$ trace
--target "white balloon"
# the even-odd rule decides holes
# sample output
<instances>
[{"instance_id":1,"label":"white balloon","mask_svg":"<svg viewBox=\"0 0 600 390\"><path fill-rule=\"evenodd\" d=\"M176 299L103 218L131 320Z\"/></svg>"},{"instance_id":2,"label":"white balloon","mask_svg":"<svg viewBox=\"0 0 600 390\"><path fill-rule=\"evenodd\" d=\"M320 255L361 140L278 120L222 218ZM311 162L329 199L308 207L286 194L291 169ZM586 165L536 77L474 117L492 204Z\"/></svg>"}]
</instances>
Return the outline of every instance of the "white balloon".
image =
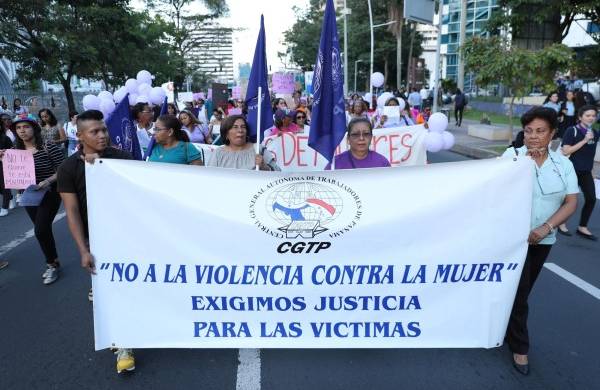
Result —
<instances>
[{"instance_id":1,"label":"white balloon","mask_svg":"<svg viewBox=\"0 0 600 390\"><path fill-rule=\"evenodd\" d=\"M103 113L111 113L115 108L115 104L112 99L101 99L100 103L99 108Z\"/></svg>"},{"instance_id":2,"label":"white balloon","mask_svg":"<svg viewBox=\"0 0 600 390\"><path fill-rule=\"evenodd\" d=\"M363 98L363 100L371 106L372 104L372 94L370 93L366 93Z\"/></svg>"},{"instance_id":3,"label":"white balloon","mask_svg":"<svg viewBox=\"0 0 600 390\"><path fill-rule=\"evenodd\" d=\"M377 107L382 109L387 101L389 99L395 96L392 93L388 92L383 92L377 99Z\"/></svg>"},{"instance_id":4,"label":"white balloon","mask_svg":"<svg viewBox=\"0 0 600 390\"><path fill-rule=\"evenodd\" d=\"M150 72L146 70L142 70L137 73L137 74L136 78L139 84L143 83L147 84L151 86L152 84L152 76Z\"/></svg>"},{"instance_id":5,"label":"white balloon","mask_svg":"<svg viewBox=\"0 0 600 390\"><path fill-rule=\"evenodd\" d=\"M138 95L135 101L137 103L150 103L148 96L144 95Z\"/></svg>"},{"instance_id":6,"label":"white balloon","mask_svg":"<svg viewBox=\"0 0 600 390\"><path fill-rule=\"evenodd\" d=\"M443 144L443 150L448 150L452 148L454 146L455 142L455 138L453 134L447 131L443 131L445 132L442 132Z\"/></svg>"},{"instance_id":7,"label":"white balloon","mask_svg":"<svg viewBox=\"0 0 600 390\"><path fill-rule=\"evenodd\" d=\"M138 85L138 91L137 89L138 95L149 96L150 92L152 89L152 88L149 84L143 83Z\"/></svg>"},{"instance_id":8,"label":"white balloon","mask_svg":"<svg viewBox=\"0 0 600 390\"><path fill-rule=\"evenodd\" d=\"M135 79L128 79L125 84L125 86L128 92L131 93L137 93L138 85L138 81Z\"/></svg>"},{"instance_id":9,"label":"white balloon","mask_svg":"<svg viewBox=\"0 0 600 390\"><path fill-rule=\"evenodd\" d=\"M397 98L399 102L400 111L404 110L406 106L405 100L399 97Z\"/></svg>"},{"instance_id":10,"label":"white balloon","mask_svg":"<svg viewBox=\"0 0 600 390\"><path fill-rule=\"evenodd\" d=\"M129 96L128 101L129 99L129 104L130 106L134 106L137 103L138 95L137 93L130 93Z\"/></svg>"},{"instance_id":11,"label":"white balloon","mask_svg":"<svg viewBox=\"0 0 600 390\"><path fill-rule=\"evenodd\" d=\"M113 100L113 95L111 92L107 91L101 91L98 95L98 97L102 100Z\"/></svg>"},{"instance_id":12,"label":"white balloon","mask_svg":"<svg viewBox=\"0 0 600 390\"><path fill-rule=\"evenodd\" d=\"M438 132L429 132L426 137L425 143L426 145L426 150L429 152L435 153L441 151L443 147L444 143L442 134Z\"/></svg>"},{"instance_id":13,"label":"white balloon","mask_svg":"<svg viewBox=\"0 0 600 390\"><path fill-rule=\"evenodd\" d=\"M384 76L382 73L378 72L374 72L371 76L371 82L373 86L374 87L378 88L384 85Z\"/></svg>"},{"instance_id":14,"label":"white balloon","mask_svg":"<svg viewBox=\"0 0 600 390\"><path fill-rule=\"evenodd\" d=\"M149 94L149 96L151 103L157 105L162 104L166 95L166 93L162 87L156 87L152 88Z\"/></svg>"},{"instance_id":15,"label":"white balloon","mask_svg":"<svg viewBox=\"0 0 600 390\"><path fill-rule=\"evenodd\" d=\"M114 100L116 103L120 103L125 97L127 95L128 91L125 87L121 87L116 91L115 92L113 96Z\"/></svg>"},{"instance_id":16,"label":"white balloon","mask_svg":"<svg viewBox=\"0 0 600 390\"><path fill-rule=\"evenodd\" d=\"M87 94L89 95L84 96L82 101L84 109L85 110L98 110L100 106L100 99L96 96L91 94Z\"/></svg>"},{"instance_id":17,"label":"white balloon","mask_svg":"<svg viewBox=\"0 0 600 390\"><path fill-rule=\"evenodd\" d=\"M445 114L441 113L438 112L431 115L428 121L428 126L430 131L440 133L444 132L447 128L448 124L448 118Z\"/></svg>"}]
</instances>

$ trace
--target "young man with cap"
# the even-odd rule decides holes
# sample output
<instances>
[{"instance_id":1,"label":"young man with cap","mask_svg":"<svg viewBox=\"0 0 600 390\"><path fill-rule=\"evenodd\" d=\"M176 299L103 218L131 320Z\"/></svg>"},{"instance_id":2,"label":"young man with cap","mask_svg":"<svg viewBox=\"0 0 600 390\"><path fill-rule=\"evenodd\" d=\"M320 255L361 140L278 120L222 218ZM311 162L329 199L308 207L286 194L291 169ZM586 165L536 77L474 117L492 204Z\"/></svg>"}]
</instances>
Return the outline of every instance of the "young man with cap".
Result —
<instances>
[{"instance_id":1,"label":"young man with cap","mask_svg":"<svg viewBox=\"0 0 600 390\"><path fill-rule=\"evenodd\" d=\"M109 146L110 141L108 131L103 119L103 114L96 110L89 110L80 114L77 118L77 136L81 145L78 151L65 160L58 170L58 190L63 200L68 221L69 228L78 248L81 258L81 266L91 274L95 273L94 256L90 253L89 242L85 172L85 162L92 163L98 158L117 159L133 159L129 153L113 147ZM117 350L117 373L135 370L135 361L131 349L122 348ZM90 289L90 300L92 299Z\"/></svg>"}]
</instances>

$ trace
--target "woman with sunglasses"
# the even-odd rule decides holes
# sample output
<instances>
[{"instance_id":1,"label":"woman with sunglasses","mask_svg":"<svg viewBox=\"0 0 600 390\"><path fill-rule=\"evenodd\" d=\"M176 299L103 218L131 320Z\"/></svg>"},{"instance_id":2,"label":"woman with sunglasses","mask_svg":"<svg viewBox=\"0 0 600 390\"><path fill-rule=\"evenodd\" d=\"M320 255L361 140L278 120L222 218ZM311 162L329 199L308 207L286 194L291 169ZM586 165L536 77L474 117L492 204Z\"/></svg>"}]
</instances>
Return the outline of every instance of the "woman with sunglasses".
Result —
<instances>
[{"instance_id":1,"label":"woman with sunglasses","mask_svg":"<svg viewBox=\"0 0 600 390\"><path fill-rule=\"evenodd\" d=\"M307 116L304 110L297 110L292 112L293 114L293 122L297 125L301 133L303 130L305 125L308 125L307 118Z\"/></svg>"},{"instance_id":2,"label":"woman with sunglasses","mask_svg":"<svg viewBox=\"0 0 600 390\"><path fill-rule=\"evenodd\" d=\"M373 128L371 122L366 118L355 118L350 121L347 127L347 141L350 149L335 157L335 169L347 169L366 168L387 167L391 166L390 162L382 155L369 149L373 135ZM331 164L328 164L324 170L331 170Z\"/></svg>"},{"instance_id":3,"label":"woman with sunglasses","mask_svg":"<svg viewBox=\"0 0 600 390\"><path fill-rule=\"evenodd\" d=\"M529 341L527 324L528 310L528 297L556 239L556 227L568 219L576 211L578 187L576 174L572 162L560 153L552 151L549 146L558 127L557 113L554 109L545 107L534 107L521 117L524 134L524 146L517 148L508 148L503 157L526 156L532 159L535 163L531 225L531 229L527 240L529 244L507 329L505 338L513 355L513 365L518 372L524 375L529 374L529 363L528 359Z\"/></svg>"}]
</instances>

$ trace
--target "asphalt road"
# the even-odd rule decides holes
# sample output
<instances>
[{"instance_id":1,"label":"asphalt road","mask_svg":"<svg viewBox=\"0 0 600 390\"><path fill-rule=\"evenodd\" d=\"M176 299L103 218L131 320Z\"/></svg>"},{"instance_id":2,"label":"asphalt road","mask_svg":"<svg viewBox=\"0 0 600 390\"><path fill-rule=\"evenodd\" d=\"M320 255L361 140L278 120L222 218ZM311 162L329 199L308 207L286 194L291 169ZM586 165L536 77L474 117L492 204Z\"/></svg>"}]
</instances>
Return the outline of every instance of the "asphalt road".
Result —
<instances>
[{"instance_id":1,"label":"asphalt road","mask_svg":"<svg viewBox=\"0 0 600 390\"><path fill-rule=\"evenodd\" d=\"M480 349L312 350L293 349L259 350L253 361L256 374L248 379L248 368L240 367L238 350L153 349L136 351L136 372L118 376L114 367L114 357L110 351L94 352L92 307L86 298L91 279L79 268L79 260L64 218L56 221L54 228L63 267L60 281L45 287L40 280L44 265L38 243L26 234L32 227L23 209L19 208L0 220L0 258L10 261L10 266L0 272L0 389L258 389L451 389L600 389L600 356L597 350L600 345L600 300L548 269L543 270L530 299L531 375L524 378L511 367L511 355L505 346L489 350ZM600 287L600 244L573 237L560 237L547 260L596 287ZM446 151L429 157L432 163L463 160L461 156ZM589 228L600 235L600 211L596 209ZM568 224L574 230L577 217Z\"/></svg>"}]
</instances>

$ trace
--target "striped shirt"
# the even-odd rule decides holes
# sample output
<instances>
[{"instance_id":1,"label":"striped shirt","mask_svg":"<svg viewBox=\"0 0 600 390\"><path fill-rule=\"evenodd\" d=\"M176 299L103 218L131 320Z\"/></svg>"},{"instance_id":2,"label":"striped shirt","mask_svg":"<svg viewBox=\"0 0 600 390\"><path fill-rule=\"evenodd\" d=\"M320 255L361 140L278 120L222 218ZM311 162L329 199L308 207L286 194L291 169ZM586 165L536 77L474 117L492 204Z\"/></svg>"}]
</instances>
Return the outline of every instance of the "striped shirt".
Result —
<instances>
[{"instance_id":1,"label":"striped shirt","mask_svg":"<svg viewBox=\"0 0 600 390\"><path fill-rule=\"evenodd\" d=\"M57 172L58 168L65 158L64 153L58 146L52 143L46 143L46 146L33 154L34 160L36 179L36 184L38 184L42 181L45 180Z\"/></svg>"}]
</instances>

